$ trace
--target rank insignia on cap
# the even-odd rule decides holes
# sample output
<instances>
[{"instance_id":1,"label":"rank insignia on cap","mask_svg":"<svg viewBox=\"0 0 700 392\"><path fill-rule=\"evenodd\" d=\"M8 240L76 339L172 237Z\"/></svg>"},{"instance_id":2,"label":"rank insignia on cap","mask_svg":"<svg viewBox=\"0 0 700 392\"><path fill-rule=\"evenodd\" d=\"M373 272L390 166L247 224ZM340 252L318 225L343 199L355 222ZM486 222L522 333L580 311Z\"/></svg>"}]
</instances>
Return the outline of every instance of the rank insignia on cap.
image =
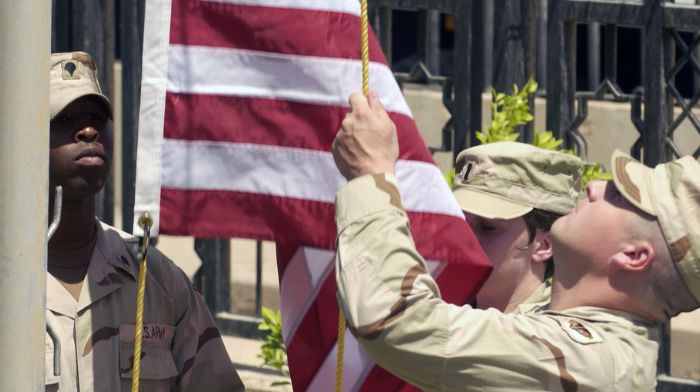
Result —
<instances>
[{"instance_id":1,"label":"rank insignia on cap","mask_svg":"<svg viewBox=\"0 0 700 392\"><path fill-rule=\"evenodd\" d=\"M66 60L62 62L62 67L63 71L62 76L64 80L76 80L80 79L80 75L77 73L78 65L76 61L72 60Z\"/></svg>"},{"instance_id":2,"label":"rank insignia on cap","mask_svg":"<svg viewBox=\"0 0 700 392\"><path fill-rule=\"evenodd\" d=\"M459 175L462 179L462 181L466 183L469 182L469 179L473 169L476 164L476 163L472 161L468 161L462 168Z\"/></svg>"},{"instance_id":3,"label":"rank insignia on cap","mask_svg":"<svg viewBox=\"0 0 700 392\"><path fill-rule=\"evenodd\" d=\"M565 332L575 341L582 344L602 343L602 337L594 330L586 326L578 320L574 319L562 319L564 320L559 320L560 324Z\"/></svg>"}]
</instances>

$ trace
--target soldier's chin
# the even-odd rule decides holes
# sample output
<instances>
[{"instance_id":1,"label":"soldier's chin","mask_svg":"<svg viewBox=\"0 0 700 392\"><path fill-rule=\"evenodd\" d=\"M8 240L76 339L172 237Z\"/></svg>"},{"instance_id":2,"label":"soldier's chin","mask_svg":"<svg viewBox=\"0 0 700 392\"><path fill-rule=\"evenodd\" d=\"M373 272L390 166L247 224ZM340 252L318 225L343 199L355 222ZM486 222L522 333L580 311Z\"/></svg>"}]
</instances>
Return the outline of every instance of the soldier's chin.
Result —
<instances>
[{"instance_id":1,"label":"soldier's chin","mask_svg":"<svg viewBox=\"0 0 700 392\"><path fill-rule=\"evenodd\" d=\"M91 181L86 181L83 179L80 181L72 181L63 186L63 198L66 200L84 200L95 196L104 186L106 182L105 180Z\"/></svg>"}]
</instances>

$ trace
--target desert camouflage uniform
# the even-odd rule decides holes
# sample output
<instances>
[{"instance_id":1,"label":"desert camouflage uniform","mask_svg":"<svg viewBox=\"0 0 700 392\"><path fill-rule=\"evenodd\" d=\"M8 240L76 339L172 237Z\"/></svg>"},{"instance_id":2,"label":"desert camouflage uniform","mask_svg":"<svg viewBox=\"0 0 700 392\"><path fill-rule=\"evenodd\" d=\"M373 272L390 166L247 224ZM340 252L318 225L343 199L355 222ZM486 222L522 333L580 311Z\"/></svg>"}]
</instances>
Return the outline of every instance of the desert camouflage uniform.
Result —
<instances>
[{"instance_id":1,"label":"desert camouflage uniform","mask_svg":"<svg viewBox=\"0 0 700 392\"><path fill-rule=\"evenodd\" d=\"M531 314L503 314L493 309L485 310L447 304L440 299L438 287L426 270L425 262L415 249L393 174L358 177L339 190L336 201L336 221L339 234L337 244L338 252L336 269L339 300L351 330L374 360L387 370L428 391L523 391L652 391L655 386L658 331L655 326L626 312L590 307L578 307L562 312L547 312Z\"/></svg>"},{"instance_id":2,"label":"desert camouflage uniform","mask_svg":"<svg viewBox=\"0 0 700 392\"><path fill-rule=\"evenodd\" d=\"M78 302L51 274L47 275L46 391L130 391L133 362L137 283L139 267L134 255L138 240L110 226L98 223L96 243ZM243 385L229 358L215 324L201 295L195 291L184 273L168 259L152 247L148 253L148 272L146 284L140 386L140 391L243 391ZM60 350L55 343L55 337L60 343Z\"/></svg>"},{"instance_id":3,"label":"desert camouflage uniform","mask_svg":"<svg viewBox=\"0 0 700 392\"><path fill-rule=\"evenodd\" d=\"M546 283L542 283L529 297L509 313L520 314L525 314L534 312L538 310L543 309L548 305L551 299L551 286Z\"/></svg>"}]
</instances>

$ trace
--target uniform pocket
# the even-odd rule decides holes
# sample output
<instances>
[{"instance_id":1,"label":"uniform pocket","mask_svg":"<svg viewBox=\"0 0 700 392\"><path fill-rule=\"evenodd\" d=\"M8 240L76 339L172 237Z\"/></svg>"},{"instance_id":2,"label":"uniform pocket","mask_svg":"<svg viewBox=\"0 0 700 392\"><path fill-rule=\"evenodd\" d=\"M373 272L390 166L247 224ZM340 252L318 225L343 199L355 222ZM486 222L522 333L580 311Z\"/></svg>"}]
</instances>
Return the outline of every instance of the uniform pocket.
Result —
<instances>
[{"instance_id":1,"label":"uniform pocket","mask_svg":"<svg viewBox=\"0 0 700 392\"><path fill-rule=\"evenodd\" d=\"M171 346L174 331L174 327L162 324L145 324L142 336L140 371L140 386L143 391L168 391L172 382L177 374L177 370L172 353ZM135 325L121 325L120 329L119 350L119 370L122 380L122 390L130 390L134 361L134 339Z\"/></svg>"}]
</instances>

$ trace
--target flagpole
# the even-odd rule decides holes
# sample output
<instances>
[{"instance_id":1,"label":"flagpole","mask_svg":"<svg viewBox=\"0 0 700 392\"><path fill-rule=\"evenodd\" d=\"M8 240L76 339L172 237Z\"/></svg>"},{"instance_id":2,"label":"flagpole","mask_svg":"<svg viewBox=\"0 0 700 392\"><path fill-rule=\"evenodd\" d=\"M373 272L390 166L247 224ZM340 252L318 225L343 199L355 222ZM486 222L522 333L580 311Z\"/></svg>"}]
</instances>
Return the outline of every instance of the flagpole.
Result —
<instances>
[{"instance_id":1,"label":"flagpole","mask_svg":"<svg viewBox=\"0 0 700 392\"><path fill-rule=\"evenodd\" d=\"M43 0L25 0L21 1L3 1L0 10L0 135L0 194L0 221L3 225L3 232L0 236L0 265L2 269L2 279L0 283L0 348L0 391L43 391L45 387L44 379L45 347L46 262L48 217L49 133L49 59L50 49L51 3ZM54 374L55 369L50 367L46 374Z\"/></svg>"}]
</instances>

